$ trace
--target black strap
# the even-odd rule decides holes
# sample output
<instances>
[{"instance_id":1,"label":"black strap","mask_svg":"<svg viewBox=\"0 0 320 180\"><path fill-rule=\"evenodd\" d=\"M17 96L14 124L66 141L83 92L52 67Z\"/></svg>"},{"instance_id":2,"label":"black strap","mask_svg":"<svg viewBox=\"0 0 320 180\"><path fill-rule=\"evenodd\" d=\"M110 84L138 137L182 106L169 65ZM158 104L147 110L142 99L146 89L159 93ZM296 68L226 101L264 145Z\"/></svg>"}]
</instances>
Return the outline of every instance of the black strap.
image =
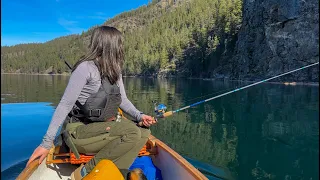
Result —
<instances>
[{"instance_id":1,"label":"black strap","mask_svg":"<svg viewBox=\"0 0 320 180\"><path fill-rule=\"evenodd\" d=\"M83 109L83 105L77 100L75 103L77 107L78 106L80 109L81 111Z\"/></svg>"},{"instance_id":2,"label":"black strap","mask_svg":"<svg viewBox=\"0 0 320 180\"><path fill-rule=\"evenodd\" d=\"M94 109L89 111L89 116L95 116L99 117L101 114L101 109ZM82 104L81 104L77 99L75 103L77 107L81 110L85 109L84 108ZM97 60L93 60L99 71L101 74L100 67L100 66ZM64 61L67 66L68 66L71 71L72 69L72 67L65 61ZM102 81L101 82L102 84Z\"/></svg>"}]
</instances>

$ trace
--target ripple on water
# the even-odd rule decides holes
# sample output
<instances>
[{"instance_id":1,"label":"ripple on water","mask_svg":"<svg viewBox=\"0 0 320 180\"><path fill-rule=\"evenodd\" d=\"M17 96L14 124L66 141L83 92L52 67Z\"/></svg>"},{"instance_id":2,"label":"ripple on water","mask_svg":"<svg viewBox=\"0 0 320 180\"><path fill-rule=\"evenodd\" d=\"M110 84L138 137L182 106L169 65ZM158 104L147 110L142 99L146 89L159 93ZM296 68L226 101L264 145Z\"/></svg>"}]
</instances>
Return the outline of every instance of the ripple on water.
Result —
<instances>
[{"instance_id":1,"label":"ripple on water","mask_svg":"<svg viewBox=\"0 0 320 180\"><path fill-rule=\"evenodd\" d=\"M1 172L1 179L8 180L15 180L21 172L22 172L26 165L27 161L28 160L23 160L25 161L22 161L12 166Z\"/></svg>"},{"instance_id":2,"label":"ripple on water","mask_svg":"<svg viewBox=\"0 0 320 180\"><path fill-rule=\"evenodd\" d=\"M5 93L0 95L5 96L12 96L16 94Z\"/></svg>"}]
</instances>

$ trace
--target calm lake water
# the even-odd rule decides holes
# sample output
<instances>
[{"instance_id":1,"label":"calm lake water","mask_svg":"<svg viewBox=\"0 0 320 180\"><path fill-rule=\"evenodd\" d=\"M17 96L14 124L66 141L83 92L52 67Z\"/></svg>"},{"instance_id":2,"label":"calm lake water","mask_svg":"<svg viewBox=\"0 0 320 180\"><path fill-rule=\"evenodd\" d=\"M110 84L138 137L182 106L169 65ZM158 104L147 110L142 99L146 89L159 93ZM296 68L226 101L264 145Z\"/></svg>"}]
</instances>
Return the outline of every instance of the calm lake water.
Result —
<instances>
[{"instance_id":1,"label":"calm lake water","mask_svg":"<svg viewBox=\"0 0 320 180\"><path fill-rule=\"evenodd\" d=\"M223 97L176 114L168 118L159 120L158 124L151 128L153 134L195 165L208 164L216 168L221 168L232 173L235 179L247 180L254 179L273 179L290 180L297 179L314 180L319 179L319 92L318 86L287 86L279 84L263 84L241 91ZM168 80L145 78L123 78L127 95L132 102L140 110L148 114L153 114L153 100L166 104L169 110L175 109L248 84L249 83L214 81L173 79ZM42 102L49 102L55 107L58 103L68 82L69 76L1 75L1 103ZM1 128L1 174L19 174L33 150L40 142L46 130L50 120L28 128L28 124L24 122L25 132L12 132L10 128ZM19 141L18 148L3 142L10 142L14 144ZM10 136L14 133L18 133L23 136ZM10 126L10 122L1 122L2 124L7 123L5 127ZM10 148L14 148L15 152L10 154ZM20 168L8 168L14 165ZM20 125L11 123L12 127ZM32 136L28 135L32 130Z\"/></svg>"}]
</instances>

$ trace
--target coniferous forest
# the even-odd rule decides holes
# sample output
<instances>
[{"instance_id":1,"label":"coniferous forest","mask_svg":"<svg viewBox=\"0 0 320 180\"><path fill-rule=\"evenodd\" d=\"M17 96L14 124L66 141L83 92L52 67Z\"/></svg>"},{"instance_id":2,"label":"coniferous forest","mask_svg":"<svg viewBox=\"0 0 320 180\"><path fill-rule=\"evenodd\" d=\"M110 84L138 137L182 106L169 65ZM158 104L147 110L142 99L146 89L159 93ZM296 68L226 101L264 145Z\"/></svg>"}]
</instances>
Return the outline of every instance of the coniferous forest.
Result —
<instances>
[{"instance_id":1,"label":"coniferous forest","mask_svg":"<svg viewBox=\"0 0 320 180\"><path fill-rule=\"evenodd\" d=\"M125 42L125 63L123 69L123 75L128 76L180 77L215 78L242 80L256 80L274 76L319 61L319 15L318 11L319 1L288 0L270 1L258 0L254 1L236 0L154 0L136 9L122 13L111 19L106 20L103 24L118 28L123 34ZM64 74L70 72L64 61L65 60L72 65L86 52L93 27L79 34L61 37L45 43L23 44L10 47L1 47L1 72L9 73ZM279 78L275 81L319 82L319 68L315 66L309 69L290 74L283 78Z\"/></svg>"},{"instance_id":2,"label":"coniferous forest","mask_svg":"<svg viewBox=\"0 0 320 180\"><path fill-rule=\"evenodd\" d=\"M125 44L125 62L123 70L123 75L164 76L173 75L191 77L210 76L210 70L219 65L222 55L227 54L228 50L233 50L227 46L235 42L235 36L241 24L242 6L242 0L174 0L164 1L155 0L146 5L138 8L138 9L123 13L105 22L104 24L118 28L124 34ZM9 47L1 47L1 71L12 73L50 73L54 74L68 73L70 69L65 65L64 60L68 61L70 64L74 64L85 52L89 42L92 27L87 31L79 35L72 35L58 38L48 42L44 43L23 44Z\"/></svg>"}]
</instances>

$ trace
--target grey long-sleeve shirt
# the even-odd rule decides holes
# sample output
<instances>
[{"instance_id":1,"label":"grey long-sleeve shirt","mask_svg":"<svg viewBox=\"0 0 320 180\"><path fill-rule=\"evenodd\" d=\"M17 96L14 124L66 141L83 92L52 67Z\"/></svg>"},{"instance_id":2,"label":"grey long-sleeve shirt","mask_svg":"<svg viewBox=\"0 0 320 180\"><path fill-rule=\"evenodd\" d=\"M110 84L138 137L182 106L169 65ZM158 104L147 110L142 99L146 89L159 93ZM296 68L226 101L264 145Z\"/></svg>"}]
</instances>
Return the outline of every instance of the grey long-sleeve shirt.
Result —
<instances>
[{"instance_id":1,"label":"grey long-sleeve shirt","mask_svg":"<svg viewBox=\"0 0 320 180\"><path fill-rule=\"evenodd\" d=\"M100 74L96 66L93 61L85 61L78 66L73 72L70 77L69 82L66 88L63 96L54 113L48 129L40 145L41 146L47 149L51 148L56 135L59 128L65 120L68 114L72 109L77 99L81 104L84 104L89 96L94 93L98 91L101 85L101 79ZM117 83L120 88L121 97L122 101L119 107L125 112L137 120L141 120L141 113L135 107L128 99L126 95L122 79L121 75Z\"/></svg>"}]
</instances>

